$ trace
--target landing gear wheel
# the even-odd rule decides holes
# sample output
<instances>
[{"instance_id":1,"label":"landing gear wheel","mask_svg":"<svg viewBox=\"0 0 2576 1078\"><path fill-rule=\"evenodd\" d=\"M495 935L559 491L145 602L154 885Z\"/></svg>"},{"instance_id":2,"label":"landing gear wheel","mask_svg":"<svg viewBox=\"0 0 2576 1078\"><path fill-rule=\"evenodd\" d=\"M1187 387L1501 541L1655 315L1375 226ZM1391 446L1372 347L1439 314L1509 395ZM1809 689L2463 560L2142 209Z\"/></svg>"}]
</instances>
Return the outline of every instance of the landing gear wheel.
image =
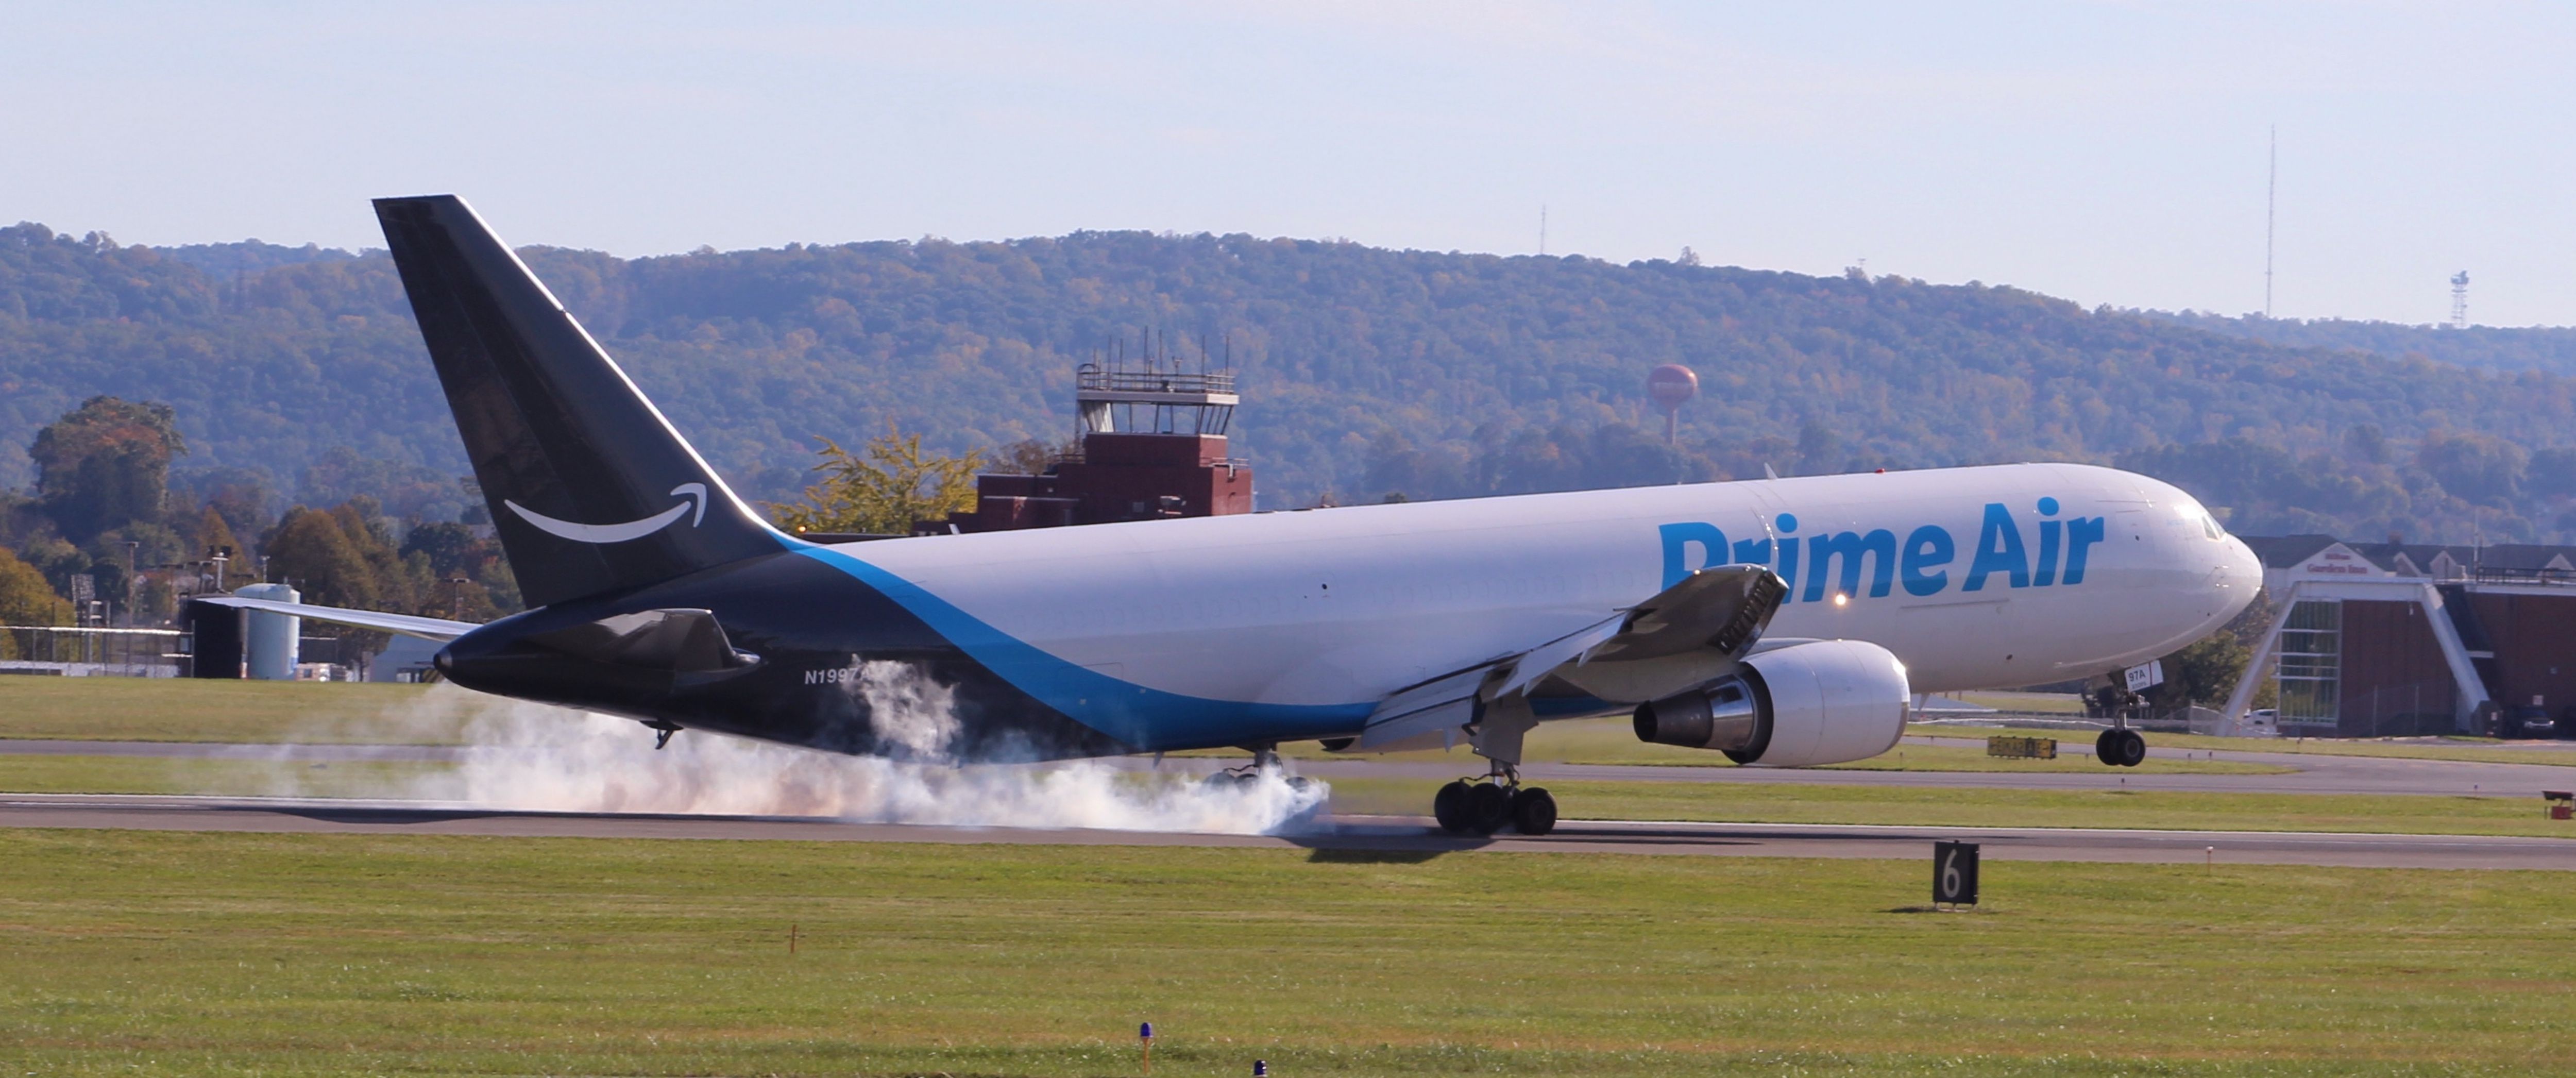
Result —
<instances>
[{"instance_id":1,"label":"landing gear wheel","mask_svg":"<svg viewBox=\"0 0 2576 1078\"><path fill-rule=\"evenodd\" d=\"M1435 818L1442 830L1455 834L1468 832L1471 818L1468 809L1470 785L1462 780L1450 782L1439 789L1434 799L1433 808Z\"/></svg>"},{"instance_id":2,"label":"landing gear wheel","mask_svg":"<svg viewBox=\"0 0 2576 1078\"><path fill-rule=\"evenodd\" d=\"M2096 758L2108 766L2135 767L2142 763L2146 755L2146 747L2142 735L2132 729L2116 728L2103 731L2096 739Z\"/></svg>"},{"instance_id":3,"label":"landing gear wheel","mask_svg":"<svg viewBox=\"0 0 2576 1078\"><path fill-rule=\"evenodd\" d=\"M1474 784L1468 788L1466 802L1468 829L1477 834L1490 835L1510 822L1513 814L1513 802L1511 792L1500 785L1490 783Z\"/></svg>"},{"instance_id":4,"label":"landing gear wheel","mask_svg":"<svg viewBox=\"0 0 2576 1078\"><path fill-rule=\"evenodd\" d=\"M2140 765L2146 757L2147 750L2142 734L2132 729L2123 729L2118 732L2122 735L2121 765L2125 767L2135 767Z\"/></svg>"},{"instance_id":5,"label":"landing gear wheel","mask_svg":"<svg viewBox=\"0 0 2576 1078\"><path fill-rule=\"evenodd\" d=\"M1528 787L1519 790L1511 796L1511 815L1514 828L1521 834L1533 836L1545 835L1552 831L1557 821L1557 807L1551 795L1544 788Z\"/></svg>"}]
</instances>

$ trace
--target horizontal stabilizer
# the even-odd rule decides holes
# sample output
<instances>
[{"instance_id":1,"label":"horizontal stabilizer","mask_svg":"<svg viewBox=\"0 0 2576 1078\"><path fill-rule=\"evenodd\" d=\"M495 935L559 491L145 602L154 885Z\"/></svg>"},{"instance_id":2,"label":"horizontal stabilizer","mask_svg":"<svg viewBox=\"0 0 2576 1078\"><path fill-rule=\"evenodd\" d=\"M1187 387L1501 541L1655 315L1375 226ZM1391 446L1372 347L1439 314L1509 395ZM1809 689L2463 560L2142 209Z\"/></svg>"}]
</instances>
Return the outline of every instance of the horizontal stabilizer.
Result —
<instances>
[{"instance_id":1,"label":"horizontal stabilizer","mask_svg":"<svg viewBox=\"0 0 2576 1078\"><path fill-rule=\"evenodd\" d=\"M452 640L479 627L474 623L410 615L284 602L227 595L190 597L197 602L306 618L443 642Z\"/></svg>"}]
</instances>

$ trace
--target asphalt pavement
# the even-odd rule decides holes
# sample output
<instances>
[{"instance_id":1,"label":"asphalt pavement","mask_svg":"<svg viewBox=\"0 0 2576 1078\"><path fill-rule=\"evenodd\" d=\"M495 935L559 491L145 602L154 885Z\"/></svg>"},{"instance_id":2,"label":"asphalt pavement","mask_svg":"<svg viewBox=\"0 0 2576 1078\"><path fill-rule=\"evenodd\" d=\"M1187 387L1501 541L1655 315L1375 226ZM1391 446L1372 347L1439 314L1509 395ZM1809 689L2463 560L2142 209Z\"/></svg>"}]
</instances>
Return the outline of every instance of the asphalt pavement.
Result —
<instances>
[{"instance_id":1,"label":"asphalt pavement","mask_svg":"<svg viewBox=\"0 0 2576 1078\"><path fill-rule=\"evenodd\" d=\"M1774 783L1913 787L2440 796L2537 796L2541 790L2576 790L2576 758L2561 764L2557 753L2534 751L2534 763L2493 763L2250 751L2149 749L2149 759L2211 758L2289 768L2276 774L2158 774L2111 767L2073 771L1901 771L1531 763L1519 769L1531 781L1633 781ZM453 762L474 751L458 746L204 743L176 742L0 739L0 755L66 755L315 762L372 761ZM1326 779L1368 777L1445 778L1484 771L1483 761L1459 749L1454 761L1387 760L1365 757L1296 761L1295 770ZM1177 757L1162 761L1161 767L1212 769L1240 761ZM1984 746L1980 739L1907 737L1904 745ZM2061 741L2060 753L2090 757L2090 742ZM1125 766L1155 766L1148 758L1134 757Z\"/></svg>"},{"instance_id":2,"label":"asphalt pavement","mask_svg":"<svg viewBox=\"0 0 2576 1078\"><path fill-rule=\"evenodd\" d=\"M1249 835L883 824L800 817L504 812L408 803L113 795L0 795L0 827L351 834L396 834L645 839L848 841L1010 844L1303 848L1316 860L1408 862L1485 852L1917 859L1928 857L1932 841L1978 841L1986 858L1998 860L2307 865L2388 868L2576 870L2576 839L2368 834L1566 821L1550 836L1457 837L1443 834L1423 819L1403 817L1330 817L1289 835Z\"/></svg>"}]
</instances>

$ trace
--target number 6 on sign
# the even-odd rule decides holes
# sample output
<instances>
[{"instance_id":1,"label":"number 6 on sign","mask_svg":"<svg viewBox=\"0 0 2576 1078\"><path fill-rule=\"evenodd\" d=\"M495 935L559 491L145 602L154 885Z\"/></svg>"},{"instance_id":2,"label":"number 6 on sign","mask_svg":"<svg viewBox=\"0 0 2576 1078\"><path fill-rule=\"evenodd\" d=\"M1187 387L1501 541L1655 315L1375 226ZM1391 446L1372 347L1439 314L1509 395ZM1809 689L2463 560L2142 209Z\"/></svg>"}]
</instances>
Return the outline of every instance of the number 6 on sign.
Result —
<instances>
[{"instance_id":1,"label":"number 6 on sign","mask_svg":"<svg viewBox=\"0 0 2576 1078\"><path fill-rule=\"evenodd\" d=\"M1935 870L1933 900L1935 905L1975 905L1978 901L1978 844L1952 841L1935 842Z\"/></svg>"}]
</instances>

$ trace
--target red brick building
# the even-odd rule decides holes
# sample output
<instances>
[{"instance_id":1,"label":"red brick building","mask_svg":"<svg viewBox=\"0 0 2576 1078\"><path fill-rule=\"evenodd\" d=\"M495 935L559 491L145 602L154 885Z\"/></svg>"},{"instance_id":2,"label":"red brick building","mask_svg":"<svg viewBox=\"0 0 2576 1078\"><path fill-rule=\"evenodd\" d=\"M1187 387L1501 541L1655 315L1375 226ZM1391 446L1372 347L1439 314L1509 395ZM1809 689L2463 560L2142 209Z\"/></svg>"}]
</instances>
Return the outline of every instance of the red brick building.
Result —
<instances>
[{"instance_id":1,"label":"red brick building","mask_svg":"<svg viewBox=\"0 0 2576 1078\"><path fill-rule=\"evenodd\" d=\"M1080 418L1080 447L1037 475L989 474L977 476L978 498L975 511L951 515L949 523L954 531L971 532L1245 513L1253 510L1253 474L1246 462L1229 456L1228 427L1239 400L1230 371L1188 372L1151 363L1138 368L1087 364L1077 371L1076 399Z\"/></svg>"},{"instance_id":2,"label":"red brick building","mask_svg":"<svg viewBox=\"0 0 2576 1078\"><path fill-rule=\"evenodd\" d=\"M2227 714L2240 717L2261 679L2274 678L2279 686L2278 724L2283 732L2318 736L2392 736L2495 731L2499 719L2537 708L2558 721L2560 731L2576 728L2576 548L2528 545L2466 547L2346 543L2327 536L2243 537L2266 565L2266 589L2279 612Z\"/></svg>"}]
</instances>

